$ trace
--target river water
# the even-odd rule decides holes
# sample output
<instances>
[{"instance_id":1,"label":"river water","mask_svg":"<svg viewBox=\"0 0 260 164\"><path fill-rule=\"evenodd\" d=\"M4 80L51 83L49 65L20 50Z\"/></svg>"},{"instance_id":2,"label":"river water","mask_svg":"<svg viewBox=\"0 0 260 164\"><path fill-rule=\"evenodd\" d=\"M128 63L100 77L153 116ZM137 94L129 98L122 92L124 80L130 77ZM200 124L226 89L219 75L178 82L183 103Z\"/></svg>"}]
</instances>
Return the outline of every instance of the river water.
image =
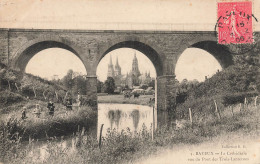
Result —
<instances>
[{"instance_id":1,"label":"river water","mask_svg":"<svg viewBox=\"0 0 260 164\"><path fill-rule=\"evenodd\" d=\"M129 128L131 132L140 131L145 126L149 131L153 129L153 126L156 127L156 114L157 112L150 106L131 104L113 104L99 103L98 106L98 135L99 137L101 125L103 124L102 136L106 136L108 128L109 129L114 129L119 132L124 129L125 131L128 127Z\"/></svg>"},{"instance_id":2,"label":"river water","mask_svg":"<svg viewBox=\"0 0 260 164\"><path fill-rule=\"evenodd\" d=\"M98 103L98 125L97 138L99 138L101 125L104 124L103 127L102 136L105 137L108 129L114 129L119 132L124 129L125 131L128 127L131 132L139 132L145 125L149 132L153 132L153 131L157 125L157 113L155 109L151 106L140 105L132 104L114 104ZM35 148L29 153L28 157L34 162L44 161L49 155L47 151L47 144L43 143L36 143ZM69 148L69 152L76 151L75 143L75 139L74 137L68 138L64 141L55 143L55 144L60 145L62 149ZM68 144L71 145L68 148Z\"/></svg>"}]
</instances>

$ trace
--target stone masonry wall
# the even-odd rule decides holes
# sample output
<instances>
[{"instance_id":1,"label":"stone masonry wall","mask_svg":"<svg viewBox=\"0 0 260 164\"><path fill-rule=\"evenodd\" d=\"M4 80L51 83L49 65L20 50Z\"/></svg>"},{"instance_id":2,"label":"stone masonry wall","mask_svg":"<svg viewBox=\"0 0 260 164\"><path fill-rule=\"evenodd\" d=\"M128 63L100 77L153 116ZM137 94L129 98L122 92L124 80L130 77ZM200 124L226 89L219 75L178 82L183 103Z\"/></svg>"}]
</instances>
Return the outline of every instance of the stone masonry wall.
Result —
<instances>
[{"instance_id":1,"label":"stone masonry wall","mask_svg":"<svg viewBox=\"0 0 260 164\"><path fill-rule=\"evenodd\" d=\"M0 31L0 62L5 64L8 65L8 30L2 30L4 31Z\"/></svg>"},{"instance_id":2,"label":"stone masonry wall","mask_svg":"<svg viewBox=\"0 0 260 164\"><path fill-rule=\"evenodd\" d=\"M175 118L176 98L175 78L175 76L173 75L167 75L163 76L157 77L157 121L158 127L169 124L168 120L174 120Z\"/></svg>"},{"instance_id":3,"label":"stone masonry wall","mask_svg":"<svg viewBox=\"0 0 260 164\"><path fill-rule=\"evenodd\" d=\"M166 78L165 78L162 76L158 77L157 77L156 81L157 79L157 108L158 112L160 110L162 110L166 108L166 94L165 94L167 89L166 86Z\"/></svg>"},{"instance_id":4,"label":"stone masonry wall","mask_svg":"<svg viewBox=\"0 0 260 164\"><path fill-rule=\"evenodd\" d=\"M93 106L91 107L95 110L97 110L97 77L87 77L86 79L87 91L86 95L90 106Z\"/></svg>"},{"instance_id":5,"label":"stone masonry wall","mask_svg":"<svg viewBox=\"0 0 260 164\"><path fill-rule=\"evenodd\" d=\"M99 62L106 53L109 48L114 45L121 42L128 41L136 41L144 44L151 48L158 53L160 60L161 58L162 68L157 66L158 64L156 59L147 52L147 57L152 61L160 75L170 75L174 74L175 70L175 64L177 61L180 54L187 48L191 45L197 42L204 40L214 40L218 39L214 36L214 32L185 32L141 31L91 31L69 30L43 30L9 29L9 49L10 63L14 63L17 61L13 61L17 58L17 53L22 49L26 49L26 46L30 46L40 41L49 40L55 40L60 41L75 49L78 53L79 56L83 61L88 73L88 75L95 76L96 69ZM143 47L139 48L141 49L136 49L142 52L144 51ZM0 30L0 35L4 33L4 30ZM125 45L126 47L130 45Z\"/></svg>"},{"instance_id":6,"label":"stone masonry wall","mask_svg":"<svg viewBox=\"0 0 260 164\"><path fill-rule=\"evenodd\" d=\"M157 96L158 94L157 100L158 100L157 104L158 110L170 110L175 107L176 87L175 89L175 76L173 75L166 75L158 77L157 78Z\"/></svg>"}]
</instances>

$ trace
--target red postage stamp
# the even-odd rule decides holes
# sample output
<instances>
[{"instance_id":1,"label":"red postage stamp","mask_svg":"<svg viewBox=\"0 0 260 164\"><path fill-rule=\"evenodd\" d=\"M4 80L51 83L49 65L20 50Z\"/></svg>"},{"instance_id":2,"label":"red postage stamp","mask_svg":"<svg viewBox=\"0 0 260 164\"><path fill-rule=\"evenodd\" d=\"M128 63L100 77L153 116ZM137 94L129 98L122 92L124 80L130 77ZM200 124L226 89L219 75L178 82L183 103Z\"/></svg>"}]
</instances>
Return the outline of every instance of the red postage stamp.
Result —
<instances>
[{"instance_id":1,"label":"red postage stamp","mask_svg":"<svg viewBox=\"0 0 260 164\"><path fill-rule=\"evenodd\" d=\"M217 24L218 30L218 43L221 44L231 44L229 43L238 44L249 43L253 43L253 37L252 16L252 2L248 1L244 1L246 2L218 2L218 8L217 12L218 16Z\"/></svg>"}]
</instances>

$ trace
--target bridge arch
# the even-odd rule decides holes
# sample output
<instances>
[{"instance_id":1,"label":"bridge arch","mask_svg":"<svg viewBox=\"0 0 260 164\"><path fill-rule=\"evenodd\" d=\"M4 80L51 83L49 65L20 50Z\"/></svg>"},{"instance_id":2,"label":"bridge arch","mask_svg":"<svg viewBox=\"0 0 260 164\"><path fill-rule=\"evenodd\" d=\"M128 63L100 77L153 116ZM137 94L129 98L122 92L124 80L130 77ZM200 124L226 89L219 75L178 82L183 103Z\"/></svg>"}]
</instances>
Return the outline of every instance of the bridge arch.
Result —
<instances>
[{"instance_id":1,"label":"bridge arch","mask_svg":"<svg viewBox=\"0 0 260 164\"><path fill-rule=\"evenodd\" d=\"M100 52L100 55L97 60L97 65L105 55L114 50L121 48L131 48L139 51L149 58L155 68L156 72L156 75L159 76L163 75L163 65L162 58L156 50L151 46L139 41L127 40L125 41L121 41L116 43L110 44L107 48Z\"/></svg>"},{"instance_id":2,"label":"bridge arch","mask_svg":"<svg viewBox=\"0 0 260 164\"><path fill-rule=\"evenodd\" d=\"M22 46L19 50L15 52L14 56L11 62L11 66L15 69L24 72L27 65L31 58L39 52L46 49L51 48L59 48L67 50L71 52L77 56L82 62L85 68L87 73L87 66L86 68L87 63L79 48L70 43L66 42L65 40L59 39L48 38L46 39L37 39L29 41L28 43Z\"/></svg>"},{"instance_id":3,"label":"bridge arch","mask_svg":"<svg viewBox=\"0 0 260 164\"><path fill-rule=\"evenodd\" d=\"M190 46L191 47L195 48L199 48L206 51L216 58L216 59L220 64L223 67L221 68L226 68L231 65L235 63L233 63L233 58L230 52L225 45L218 44L217 42L213 41L200 41L202 42L198 42Z\"/></svg>"},{"instance_id":4,"label":"bridge arch","mask_svg":"<svg viewBox=\"0 0 260 164\"><path fill-rule=\"evenodd\" d=\"M208 52L210 54L217 60L223 69L227 68L229 66L234 64L233 57L229 50L228 49L225 45L218 44L217 41L209 40L200 40L202 41L198 41L190 42L187 46L186 44L186 48L182 48L181 54L180 52L177 56L176 64L177 63L179 58L182 54L187 48L198 48Z\"/></svg>"},{"instance_id":5,"label":"bridge arch","mask_svg":"<svg viewBox=\"0 0 260 164\"><path fill-rule=\"evenodd\" d=\"M163 79L160 78L164 76L164 56L156 46L156 45L147 44L147 42L141 41L140 42L140 38L134 39L129 39L129 38L125 40L117 40L117 42L115 42L111 43L100 49L100 55L97 59L97 61L96 65L100 64L99 63L105 55L114 50L121 48L131 48L139 51L145 55L152 63L154 67L156 72L155 89L155 106L158 108L156 109L165 110L165 102L163 101L159 101L159 99L163 99L165 96L165 85L161 84ZM162 121L159 120L159 115L158 118L158 123ZM165 120L165 117L161 119Z\"/></svg>"}]
</instances>

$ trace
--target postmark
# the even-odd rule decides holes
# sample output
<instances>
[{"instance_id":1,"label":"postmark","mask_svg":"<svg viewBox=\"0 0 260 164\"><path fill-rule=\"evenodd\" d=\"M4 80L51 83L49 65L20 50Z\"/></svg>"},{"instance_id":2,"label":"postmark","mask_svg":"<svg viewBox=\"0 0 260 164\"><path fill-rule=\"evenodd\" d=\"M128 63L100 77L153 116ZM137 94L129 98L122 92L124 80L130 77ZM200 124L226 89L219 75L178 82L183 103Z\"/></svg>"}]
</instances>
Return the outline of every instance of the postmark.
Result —
<instances>
[{"instance_id":1,"label":"postmark","mask_svg":"<svg viewBox=\"0 0 260 164\"><path fill-rule=\"evenodd\" d=\"M218 34L218 43L221 44L250 44L254 42L253 37L253 32L252 17L253 19L252 10L252 2L250 1L246 1L242 2L218 2L217 7L217 12L218 18L217 22Z\"/></svg>"}]
</instances>

